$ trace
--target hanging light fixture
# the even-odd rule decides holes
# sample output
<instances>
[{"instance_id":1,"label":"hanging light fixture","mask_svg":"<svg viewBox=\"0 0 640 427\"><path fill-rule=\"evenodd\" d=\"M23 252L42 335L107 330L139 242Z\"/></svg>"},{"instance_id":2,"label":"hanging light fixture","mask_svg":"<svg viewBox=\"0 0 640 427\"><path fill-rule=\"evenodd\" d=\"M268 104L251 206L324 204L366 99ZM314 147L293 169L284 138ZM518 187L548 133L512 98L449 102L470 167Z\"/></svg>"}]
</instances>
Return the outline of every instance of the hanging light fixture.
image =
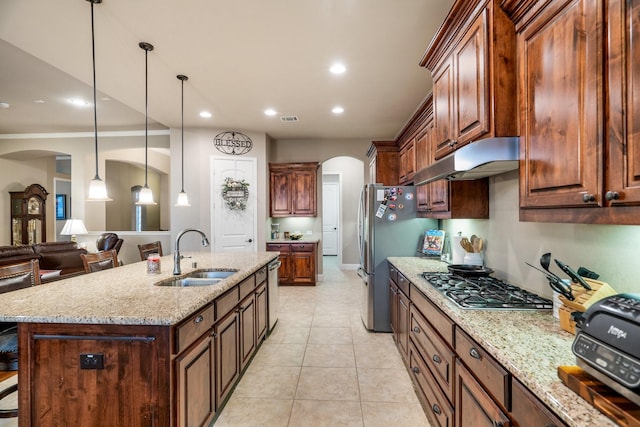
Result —
<instances>
[{"instance_id":1,"label":"hanging light fixture","mask_svg":"<svg viewBox=\"0 0 640 427\"><path fill-rule=\"evenodd\" d=\"M91 3L91 23L92 45L93 84L94 110L94 135L95 157L95 177L91 180L89 188L88 201L111 201L107 194L106 186L99 176L98 149L97 113L96 75L95 48L94 23L94 4L102 3L102 0L86 0Z\"/></svg>"},{"instance_id":2,"label":"hanging light fixture","mask_svg":"<svg viewBox=\"0 0 640 427\"><path fill-rule=\"evenodd\" d=\"M154 46L145 42L140 42L139 47L145 51L145 183L144 187L140 190L138 200L135 204L142 205L155 205L156 203L153 199L153 195L152 191L148 186L148 70L148 52L153 50Z\"/></svg>"},{"instance_id":3,"label":"hanging light fixture","mask_svg":"<svg viewBox=\"0 0 640 427\"><path fill-rule=\"evenodd\" d=\"M181 175L182 173L181 182L181 190L178 196L177 202L174 206L190 206L187 194L184 190L184 82L189 78L185 75L177 75L177 77L181 82L181 122L182 120L181 129Z\"/></svg>"}]
</instances>

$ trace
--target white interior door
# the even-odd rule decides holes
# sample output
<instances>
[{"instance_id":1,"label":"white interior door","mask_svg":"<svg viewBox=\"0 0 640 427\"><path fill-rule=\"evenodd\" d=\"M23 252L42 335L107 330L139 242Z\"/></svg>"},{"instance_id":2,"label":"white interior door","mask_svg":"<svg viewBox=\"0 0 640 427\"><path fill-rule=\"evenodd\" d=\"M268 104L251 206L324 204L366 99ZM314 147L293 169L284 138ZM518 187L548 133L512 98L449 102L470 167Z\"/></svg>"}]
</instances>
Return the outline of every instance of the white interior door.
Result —
<instances>
[{"instance_id":1,"label":"white interior door","mask_svg":"<svg viewBox=\"0 0 640 427\"><path fill-rule=\"evenodd\" d=\"M256 243L257 217L256 190L257 192L256 178L257 162L256 158L244 157L233 158L229 157L212 157L211 163L212 177L211 189L212 193L211 198L212 204L211 215L213 235L213 251L255 252L257 248ZM228 178L234 181L244 181L249 184L248 189L248 196L244 204L244 209L233 207L231 200L227 201L223 198L223 185Z\"/></svg>"},{"instance_id":2,"label":"white interior door","mask_svg":"<svg viewBox=\"0 0 640 427\"><path fill-rule=\"evenodd\" d=\"M340 199L339 182L325 182L323 176L323 195L322 199L323 209L323 255L338 255L339 241L339 216L340 208L339 201Z\"/></svg>"}]
</instances>

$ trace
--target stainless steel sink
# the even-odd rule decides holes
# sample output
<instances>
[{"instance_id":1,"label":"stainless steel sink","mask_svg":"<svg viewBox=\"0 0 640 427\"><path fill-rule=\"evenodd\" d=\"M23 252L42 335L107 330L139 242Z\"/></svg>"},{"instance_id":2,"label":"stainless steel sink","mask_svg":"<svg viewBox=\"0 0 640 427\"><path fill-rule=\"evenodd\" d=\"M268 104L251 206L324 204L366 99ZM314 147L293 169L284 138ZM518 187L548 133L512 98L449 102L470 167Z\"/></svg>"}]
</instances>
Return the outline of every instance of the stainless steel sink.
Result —
<instances>
[{"instance_id":1,"label":"stainless steel sink","mask_svg":"<svg viewBox=\"0 0 640 427\"><path fill-rule=\"evenodd\" d=\"M155 283L156 286L179 287L194 287L215 285L221 282L230 276L237 272L237 270L200 270L188 274L182 277L170 279Z\"/></svg>"}]
</instances>

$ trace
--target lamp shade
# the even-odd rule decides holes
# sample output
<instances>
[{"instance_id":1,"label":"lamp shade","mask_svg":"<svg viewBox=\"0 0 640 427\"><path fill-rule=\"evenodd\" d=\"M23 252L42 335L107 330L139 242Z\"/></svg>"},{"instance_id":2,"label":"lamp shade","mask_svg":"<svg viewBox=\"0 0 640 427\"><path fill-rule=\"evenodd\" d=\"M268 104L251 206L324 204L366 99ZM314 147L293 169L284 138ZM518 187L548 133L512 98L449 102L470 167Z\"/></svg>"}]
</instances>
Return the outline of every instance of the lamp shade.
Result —
<instances>
[{"instance_id":1,"label":"lamp shade","mask_svg":"<svg viewBox=\"0 0 640 427\"><path fill-rule=\"evenodd\" d=\"M60 233L62 235L68 235L72 236L71 240L75 242L76 241L76 235L80 234L80 235L89 233L88 232L82 220L80 219L70 219L66 221L66 222L63 228Z\"/></svg>"},{"instance_id":2,"label":"lamp shade","mask_svg":"<svg viewBox=\"0 0 640 427\"><path fill-rule=\"evenodd\" d=\"M139 193L138 200L136 203L138 205L154 205L158 204L153 200L153 194L151 189L147 186L146 186L141 189Z\"/></svg>"},{"instance_id":3,"label":"lamp shade","mask_svg":"<svg viewBox=\"0 0 640 427\"><path fill-rule=\"evenodd\" d=\"M184 206L186 207L191 206L189 202L187 193L183 191L181 191L178 195L177 204L176 202L175 206Z\"/></svg>"},{"instance_id":4,"label":"lamp shade","mask_svg":"<svg viewBox=\"0 0 640 427\"><path fill-rule=\"evenodd\" d=\"M113 200L108 197L105 182L98 177L90 181L88 201L109 201Z\"/></svg>"}]
</instances>

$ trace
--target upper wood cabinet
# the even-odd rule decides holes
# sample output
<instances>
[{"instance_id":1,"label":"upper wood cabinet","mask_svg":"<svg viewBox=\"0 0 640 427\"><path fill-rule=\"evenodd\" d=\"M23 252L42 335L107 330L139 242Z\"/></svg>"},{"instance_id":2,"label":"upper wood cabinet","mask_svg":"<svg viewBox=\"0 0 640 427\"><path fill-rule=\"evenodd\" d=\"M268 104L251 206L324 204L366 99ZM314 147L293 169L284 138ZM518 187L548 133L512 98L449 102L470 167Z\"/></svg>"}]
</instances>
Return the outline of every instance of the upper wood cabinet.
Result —
<instances>
[{"instance_id":1,"label":"upper wood cabinet","mask_svg":"<svg viewBox=\"0 0 640 427\"><path fill-rule=\"evenodd\" d=\"M639 206L640 202L640 127L636 119L640 101L640 94L637 83L640 76L640 49L637 44L640 28L633 22L640 10L640 0L582 0L539 2L528 0L503 0L503 6L516 23L519 63L521 152L520 183L520 220L527 221L633 224L640 224Z\"/></svg>"},{"instance_id":2,"label":"upper wood cabinet","mask_svg":"<svg viewBox=\"0 0 640 427\"><path fill-rule=\"evenodd\" d=\"M395 141L373 141L368 151L367 155L370 160L369 171L369 183L373 184L396 185L399 181L399 150Z\"/></svg>"},{"instance_id":3,"label":"upper wood cabinet","mask_svg":"<svg viewBox=\"0 0 640 427\"><path fill-rule=\"evenodd\" d=\"M309 162L307 163L295 163L269 164L270 172L270 217L305 216L317 216L316 176L319 164L315 162Z\"/></svg>"},{"instance_id":4,"label":"upper wood cabinet","mask_svg":"<svg viewBox=\"0 0 640 427\"><path fill-rule=\"evenodd\" d=\"M411 139L401 148L399 156L400 169L399 178L399 183L402 185L407 184L412 182L416 171L416 160L415 143L415 139Z\"/></svg>"},{"instance_id":5,"label":"upper wood cabinet","mask_svg":"<svg viewBox=\"0 0 640 427\"><path fill-rule=\"evenodd\" d=\"M517 136L515 31L513 24L500 8L498 0L474 2L457 0L453 6L443 25L430 44L420 64L432 71L433 83L434 138L432 143L434 159L438 159L476 139L494 136Z\"/></svg>"}]
</instances>

